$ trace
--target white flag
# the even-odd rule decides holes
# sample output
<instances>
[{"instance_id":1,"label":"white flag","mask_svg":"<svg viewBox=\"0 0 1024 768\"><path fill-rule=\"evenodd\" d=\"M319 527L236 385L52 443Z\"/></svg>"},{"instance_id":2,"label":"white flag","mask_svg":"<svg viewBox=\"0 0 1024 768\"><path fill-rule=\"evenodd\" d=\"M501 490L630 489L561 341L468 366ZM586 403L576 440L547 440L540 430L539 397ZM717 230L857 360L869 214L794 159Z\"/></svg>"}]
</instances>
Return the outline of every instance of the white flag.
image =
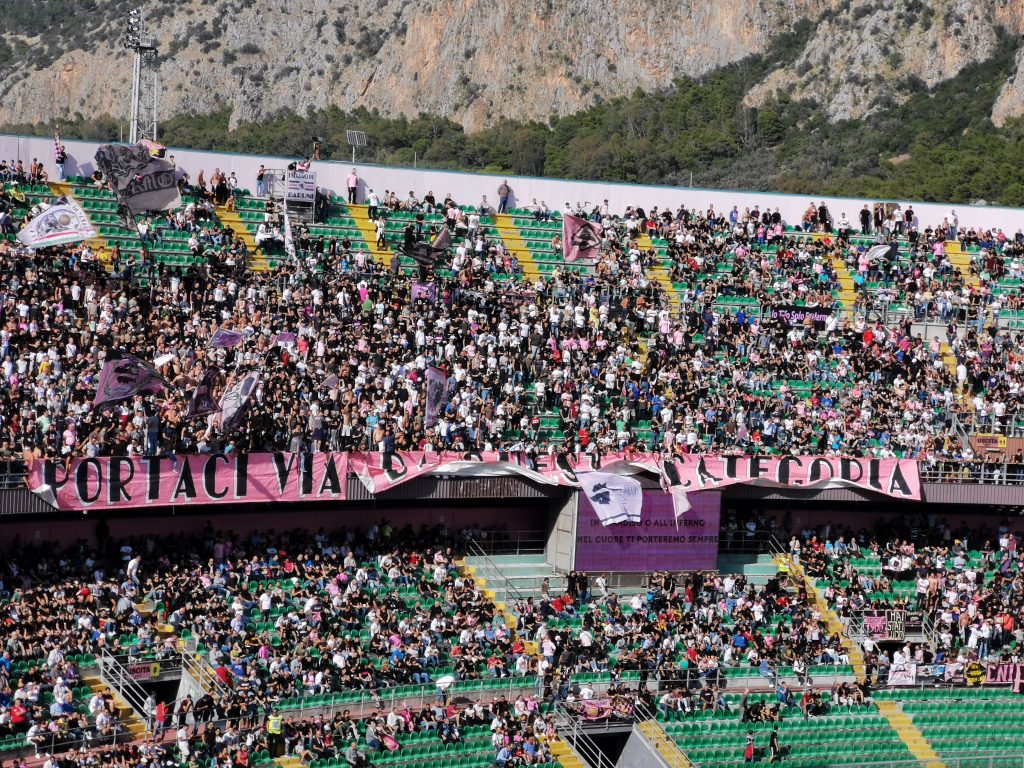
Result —
<instances>
[{"instance_id":1,"label":"white flag","mask_svg":"<svg viewBox=\"0 0 1024 768\"><path fill-rule=\"evenodd\" d=\"M605 526L630 522L639 523L641 518L643 496L641 483L636 478L601 472L591 472L578 475L581 489L586 495L602 523Z\"/></svg>"},{"instance_id":2,"label":"white flag","mask_svg":"<svg viewBox=\"0 0 1024 768\"><path fill-rule=\"evenodd\" d=\"M65 197L57 199L44 211L30 221L17 235L18 239L29 248L42 248L83 241L94 237L96 233L92 227L84 210L75 202Z\"/></svg>"},{"instance_id":3,"label":"white flag","mask_svg":"<svg viewBox=\"0 0 1024 768\"><path fill-rule=\"evenodd\" d=\"M286 253L290 260L294 260L296 257L296 252L293 234L289 216L286 210L284 216L284 237Z\"/></svg>"},{"instance_id":4,"label":"white flag","mask_svg":"<svg viewBox=\"0 0 1024 768\"><path fill-rule=\"evenodd\" d=\"M671 494L673 502L673 510L677 529L678 528L680 518L690 510L692 505L686 493L683 489L676 487L671 490Z\"/></svg>"},{"instance_id":5,"label":"white flag","mask_svg":"<svg viewBox=\"0 0 1024 768\"><path fill-rule=\"evenodd\" d=\"M219 404L221 409L220 422L221 429L226 432L232 429L239 423L244 412L245 407L255 393L261 374L257 371L252 371L242 378L235 381L223 394Z\"/></svg>"}]
</instances>

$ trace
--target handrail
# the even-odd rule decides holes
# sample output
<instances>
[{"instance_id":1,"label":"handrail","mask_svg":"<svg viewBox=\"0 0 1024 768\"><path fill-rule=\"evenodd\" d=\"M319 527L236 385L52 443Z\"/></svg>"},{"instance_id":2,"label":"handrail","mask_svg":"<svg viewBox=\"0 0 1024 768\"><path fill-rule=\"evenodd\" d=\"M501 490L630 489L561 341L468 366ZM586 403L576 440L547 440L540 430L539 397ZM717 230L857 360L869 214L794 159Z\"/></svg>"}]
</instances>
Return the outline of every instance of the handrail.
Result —
<instances>
[{"instance_id":1,"label":"handrail","mask_svg":"<svg viewBox=\"0 0 1024 768\"><path fill-rule=\"evenodd\" d=\"M97 661L102 678L128 705L137 717L148 726L149 716L147 709L148 694L130 675L127 669L104 647L100 647Z\"/></svg>"},{"instance_id":2,"label":"handrail","mask_svg":"<svg viewBox=\"0 0 1024 768\"><path fill-rule=\"evenodd\" d=\"M221 695L228 694L228 690L221 680L201 658L194 648L186 648L182 653L182 671L188 674L204 692L215 692Z\"/></svg>"},{"instance_id":3,"label":"handrail","mask_svg":"<svg viewBox=\"0 0 1024 768\"><path fill-rule=\"evenodd\" d=\"M580 758L590 768L614 768L615 762L606 756L600 749L594 740L584 730L576 717L566 711L562 704L558 703L555 707L555 723L560 735Z\"/></svg>"},{"instance_id":4,"label":"handrail","mask_svg":"<svg viewBox=\"0 0 1024 768\"><path fill-rule=\"evenodd\" d=\"M637 719L637 726L643 736L649 740L654 748L663 759L669 764L670 768L694 768L693 764L679 746L667 733L657 720L654 715L642 701L637 701L634 707L634 714Z\"/></svg>"},{"instance_id":5,"label":"handrail","mask_svg":"<svg viewBox=\"0 0 1024 768\"><path fill-rule=\"evenodd\" d=\"M476 539L470 537L466 543L466 551L471 556L482 559L483 567L479 569L486 581L491 582L497 581L502 584L506 597L510 595L519 601L524 600L524 595L519 591L508 577L497 566Z\"/></svg>"}]
</instances>

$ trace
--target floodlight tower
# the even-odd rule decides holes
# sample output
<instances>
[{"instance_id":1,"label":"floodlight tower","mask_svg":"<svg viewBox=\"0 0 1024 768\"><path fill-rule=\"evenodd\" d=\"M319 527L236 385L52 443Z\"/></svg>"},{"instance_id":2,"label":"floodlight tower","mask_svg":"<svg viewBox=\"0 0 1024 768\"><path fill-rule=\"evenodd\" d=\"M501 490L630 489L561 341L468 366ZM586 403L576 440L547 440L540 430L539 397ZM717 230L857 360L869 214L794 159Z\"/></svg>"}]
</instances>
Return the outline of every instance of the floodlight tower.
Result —
<instances>
[{"instance_id":1,"label":"floodlight tower","mask_svg":"<svg viewBox=\"0 0 1024 768\"><path fill-rule=\"evenodd\" d=\"M123 46L134 53L131 99L131 109L129 129L129 143L134 144L143 139L157 140L158 125L157 121L158 81L157 47L155 37L145 31L143 14L141 8L134 8L127 15Z\"/></svg>"}]
</instances>

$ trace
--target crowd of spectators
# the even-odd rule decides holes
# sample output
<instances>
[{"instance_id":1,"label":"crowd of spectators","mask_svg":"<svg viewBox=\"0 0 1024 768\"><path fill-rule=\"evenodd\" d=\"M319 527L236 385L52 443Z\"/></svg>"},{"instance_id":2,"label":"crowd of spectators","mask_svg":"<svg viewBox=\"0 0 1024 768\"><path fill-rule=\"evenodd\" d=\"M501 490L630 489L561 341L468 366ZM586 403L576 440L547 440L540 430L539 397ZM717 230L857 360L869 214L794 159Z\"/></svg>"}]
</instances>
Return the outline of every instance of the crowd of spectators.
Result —
<instances>
[{"instance_id":1,"label":"crowd of spectators","mask_svg":"<svg viewBox=\"0 0 1024 768\"><path fill-rule=\"evenodd\" d=\"M761 296L770 283L778 300L829 306L836 273L823 241L795 241L766 262L755 250L760 224L750 235L751 222L776 214L630 210L620 219L599 208L591 215L607 223L604 269L581 274L567 270L523 282L504 280L487 266L494 258L471 258L450 278L437 278L437 301L412 298L409 276L343 243L300 237L300 256L271 273L246 270L245 246L232 231L204 224L213 213L200 184L184 209L139 222L144 245L176 229L189 232L192 251L218 257L179 271L144 260L108 275L86 246L28 252L8 242L0 246L0 274L6 287L1 352L5 387L0 448L10 458L275 450L519 449L529 451L605 452L630 446L659 451L780 452L960 460L975 458L955 435L954 425L1006 434L1021 411L1021 338L992 324L962 328L952 320L944 338L924 339L908 321L894 325L835 314L822 326L768 321L754 308L730 308L713 302L729 294ZM149 359L174 355L161 369L172 387L160 395L128 399L104 410L91 405L97 376L111 348ZM185 419L184 410L190 392L211 365L221 370L215 394L254 367L264 372L247 419L225 433L214 419ZM674 307L657 280L649 278L650 254L640 253L635 236L641 227L669 239L679 275L710 270L726 255L738 265L728 279L699 284ZM436 425L424 424L424 371L435 364L447 373L447 403ZM210 349L209 340L219 327L243 332L246 340L234 349ZM558 430L542 429L544 413L559 415ZM297 339L282 346L273 339L286 330ZM954 371L946 364L946 343L958 362ZM420 226L412 237L433 236Z\"/></svg>"},{"instance_id":2,"label":"crowd of spectators","mask_svg":"<svg viewBox=\"0 0 1024 768\"><path fill-rule=\"evenodd\" d=\"M1020 662L1024 633L1024 603L1021 599L1022 586L1019 531L1007 521L997 526L969 526L964 521L954 529L945 519L933 514L900 524L884 524L870 531L831 527L804 531L790 541L790 552L797 557L810 577L825 580L824 596L844 622L864 638L865 661L870 671L883 680L891 667L908 664L937 665L953 662ZM889 643L885 637L873 637L863 623L864 611L905 611L918 616L926 629L924 641Z\"/></svg>"}]
</instances>

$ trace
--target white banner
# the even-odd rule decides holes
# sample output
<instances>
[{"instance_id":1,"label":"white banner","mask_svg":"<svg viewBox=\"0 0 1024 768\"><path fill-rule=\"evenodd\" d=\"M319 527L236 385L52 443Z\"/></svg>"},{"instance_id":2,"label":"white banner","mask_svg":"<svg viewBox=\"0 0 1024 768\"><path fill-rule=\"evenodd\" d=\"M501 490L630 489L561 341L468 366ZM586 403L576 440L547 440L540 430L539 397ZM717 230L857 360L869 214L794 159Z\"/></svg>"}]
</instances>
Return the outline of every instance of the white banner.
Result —
<instances>
[{"instance_id":1,"label":"white banner","mask_svg":"<svg viewBox=\"0 0 1024 768\"><path fill-rule=\"evenodd\" d=\"M643 499L641 483L635 478L604 472L590 472L579 475L580 488L586 494L603 525L606 526L628 522L640 523Z\"/></svg>"},{"instance_id":2,"label":"white banner","mask_svg":"<svg viewBox=\"0 0 1024 768\"><path fill-rule=\"evenodd\" d=\"M92 238L96 234L82 208L72 200L62 197L54 201L48 208L33 219L18 233L17 237L22 243L30 248L42 248L83 241Z\"/></svg>"},{"instance_id":3,"label":"white banner","mask_svg":"<svg viewBox=\"0 0 1024 768\"><path fill-rule=\"evenodd\" d=\"M285 201L307 203L311 205L315 202L316 182L316 172L287 171L286 176Z\"/></svg>"},{"instance_id":4,"label":"white banner","mask_svg":"<svg viewBox=\"0 0 1024 768\"><path fill-rule=\"evenodd\" d=\"M894 664L890 666L887 681L888 686L915 686L917 665L913 663L905 663L898 665Z\"/></svg>"}]
</instances>

